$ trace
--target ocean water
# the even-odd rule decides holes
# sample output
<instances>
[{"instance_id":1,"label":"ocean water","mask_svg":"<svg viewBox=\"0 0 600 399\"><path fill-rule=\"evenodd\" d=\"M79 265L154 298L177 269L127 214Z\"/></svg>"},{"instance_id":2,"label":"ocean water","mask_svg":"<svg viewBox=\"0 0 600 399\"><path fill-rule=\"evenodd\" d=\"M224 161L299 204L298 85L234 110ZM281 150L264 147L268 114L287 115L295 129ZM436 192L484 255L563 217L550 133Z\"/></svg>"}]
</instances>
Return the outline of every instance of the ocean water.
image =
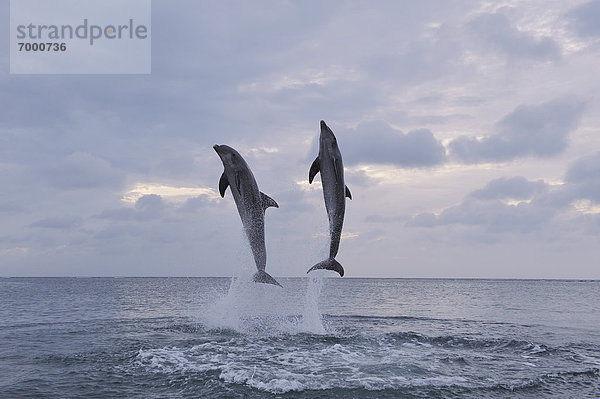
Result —
<instances>
[{"instance_id":1,"label":"ocean water","mask_svg":"<svg viewBox=\"0 0 600 399\"><path fill-rule=\"evenodd\" d=\"M323 274L307 278L279 278L284 288L244 282L242 278L0 278L0 398L466 398L600 398L600 281L381 279L326 278Z\"/></svg>"}]
</instances>

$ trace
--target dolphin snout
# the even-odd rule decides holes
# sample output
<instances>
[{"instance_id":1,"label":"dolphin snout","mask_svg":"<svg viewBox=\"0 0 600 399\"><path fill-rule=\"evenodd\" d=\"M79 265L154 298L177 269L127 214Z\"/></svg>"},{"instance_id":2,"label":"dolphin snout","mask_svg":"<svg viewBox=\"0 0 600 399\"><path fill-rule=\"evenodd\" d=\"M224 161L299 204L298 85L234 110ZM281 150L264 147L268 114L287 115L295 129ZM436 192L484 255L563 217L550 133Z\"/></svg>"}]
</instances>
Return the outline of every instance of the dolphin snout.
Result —
<instances>
[{"instance_id":1,"label":"dolphin snout","mask_svg":"<svg viewBox=\"0 0 600 399\"><path fill-rule=\"evenodd\" d=\"M321 132L320 131L322 139L323 138L329 138L333 137L333 133L330 128L326 125L325 121L321 120L320 124Z\"/></svg>"}]
</instances>

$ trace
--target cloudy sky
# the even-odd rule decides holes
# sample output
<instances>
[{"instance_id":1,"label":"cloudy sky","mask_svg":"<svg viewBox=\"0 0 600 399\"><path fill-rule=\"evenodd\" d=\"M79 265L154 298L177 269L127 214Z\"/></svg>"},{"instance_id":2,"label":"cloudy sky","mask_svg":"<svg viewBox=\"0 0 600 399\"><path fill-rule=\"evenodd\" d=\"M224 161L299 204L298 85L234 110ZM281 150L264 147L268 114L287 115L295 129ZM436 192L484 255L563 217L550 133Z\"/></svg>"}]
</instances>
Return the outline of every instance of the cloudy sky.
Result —
<instances>
[{"instance_id":1,"label":"cloudy sky","mask_svg":"<svg viewBox=\"0 0 600 399\"><path fill-rule=\"evenodd\" d=\"M308 170L316 154L320 119L325 120L337 136L353 201L348 201L343 239L338 257L349 277L600 278L600 75L600 1L252 1L168 1L152 3L152 75L9 75L9 36L0 37L0 218L0 276L230 276L253 265L230 192L221 200L217 188L223 168L211 145L230 144L248 160L261 190L280 203L266 213L268 271L275 276L301 276L328 252L327 220L319 183L308 185ZM0 18L8 22L9 2L1 2Z\"/></svg>"}]
</instances>

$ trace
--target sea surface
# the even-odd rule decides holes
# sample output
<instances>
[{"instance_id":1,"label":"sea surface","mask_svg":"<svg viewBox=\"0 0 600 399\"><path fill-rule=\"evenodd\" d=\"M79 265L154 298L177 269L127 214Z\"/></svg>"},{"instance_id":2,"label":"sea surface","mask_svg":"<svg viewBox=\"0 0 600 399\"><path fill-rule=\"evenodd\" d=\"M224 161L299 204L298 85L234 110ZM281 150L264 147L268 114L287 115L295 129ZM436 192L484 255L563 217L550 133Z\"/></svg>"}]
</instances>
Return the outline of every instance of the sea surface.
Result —
<instances>
[{"instance_id":1,"label":"sea surface","mask_svg":"<svg viewBox=\"0 0 600 399\"><path fill-rule=\"evenodd\" d=\"M319 275L311 277L279 279L284 288L224 278L0 278L0 398L491 398L600 398L600 281L393 279L329 278Z\"/></svg>"}]
</instances>

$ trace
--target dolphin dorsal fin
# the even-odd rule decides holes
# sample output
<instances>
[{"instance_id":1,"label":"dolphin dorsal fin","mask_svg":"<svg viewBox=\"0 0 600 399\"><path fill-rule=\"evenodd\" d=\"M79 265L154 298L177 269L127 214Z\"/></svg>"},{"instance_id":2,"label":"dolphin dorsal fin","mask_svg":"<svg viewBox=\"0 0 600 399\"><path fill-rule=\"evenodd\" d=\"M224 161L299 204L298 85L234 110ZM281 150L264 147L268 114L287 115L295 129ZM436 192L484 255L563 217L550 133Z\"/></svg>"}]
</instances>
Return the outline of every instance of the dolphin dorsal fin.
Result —
<instances>
[{"instance_id":1,"label":"dolphin dorsal fin","mask_svg":"<svg viewBox=\"0 0 600 399\"><path fill-rule=\"evenodd\" d=\"M264 211L265 210L269 207L274 207L279 208L279 206L275 200L274 200L270 197L262 192L260 192L263 206Z\"/></svg>"},{"instance_id":2,"label":"dolphin dorsal fin","mask_svg":"<svg viewBox=\"0 0 600 399\"><path fill-rule=\"evenodd\" d=\"M350 191L347 185L345 187L345 197L349 197L347 198L352 199L352 196Z\"/></svg>"},{"instance_id":3,"label":"dolphin dorsal fin","mask_svg":"<svg viewBox=\"0 0 600 399\"><path fill-rule=\"evenodd\" d=\"M317 157L313 162L310 168L309 175L309 184L311 184L313 180L317 173L319 173L320 169L320 164L318 156Z\"/></svg>"},{"instance_id":4,"label":"dolphin dorsal fin","mask_svg":"<svg viewBox=\"0 0 600 399\"><path fill-rule=\"evenodd\" d=\"M224 198L225 192L225 191L229 185L229 182L225 173L224 171L220 178L219 183L219 191L222 198Z\"/></svg>"}]
</instances>

